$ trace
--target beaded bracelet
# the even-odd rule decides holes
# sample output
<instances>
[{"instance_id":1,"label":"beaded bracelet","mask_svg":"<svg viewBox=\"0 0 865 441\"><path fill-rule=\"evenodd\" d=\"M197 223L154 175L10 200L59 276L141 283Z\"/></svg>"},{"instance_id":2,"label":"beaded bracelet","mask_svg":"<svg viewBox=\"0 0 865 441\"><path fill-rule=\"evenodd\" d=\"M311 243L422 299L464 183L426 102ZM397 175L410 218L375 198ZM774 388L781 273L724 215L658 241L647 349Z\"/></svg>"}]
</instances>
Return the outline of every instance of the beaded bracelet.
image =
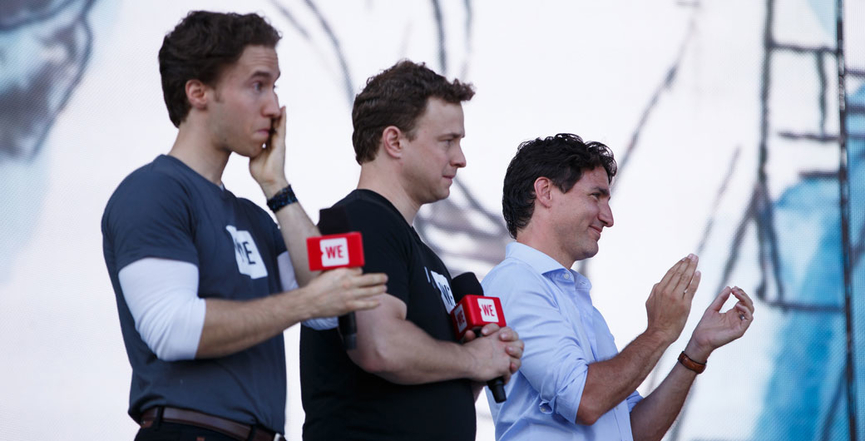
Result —
<instances>
[{"instance_id":1,"label":"beaded bracelet","mask_svg":"<svg viewBox=\"0 0 865 441\"><path fill-rule=\"evenodd\" d=\"M292 189L291 185L287 186L278 192L272 197L267 200L267 206L275 213L282 208L298 201Z\"/></svg>"}]
</instances>

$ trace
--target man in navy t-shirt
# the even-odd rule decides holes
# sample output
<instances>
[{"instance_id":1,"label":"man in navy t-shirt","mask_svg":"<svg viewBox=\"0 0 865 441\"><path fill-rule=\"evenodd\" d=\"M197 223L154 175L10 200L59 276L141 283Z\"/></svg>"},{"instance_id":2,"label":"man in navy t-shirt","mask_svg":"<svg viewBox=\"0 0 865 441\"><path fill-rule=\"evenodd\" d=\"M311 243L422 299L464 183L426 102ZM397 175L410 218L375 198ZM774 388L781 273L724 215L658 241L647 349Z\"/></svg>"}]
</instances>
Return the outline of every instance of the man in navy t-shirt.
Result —
<instances>
[{"instance_id":1,"label":"man in navy t-shirt","mask_svg":"<svg viewBox=\"0 0 865 441\"><path fill-rule=\"evenodd\" d=\"M176 439L224 439L278 440L285 427L286 376L283 331L299 321L316 328L330 326L331 318L351 311L377 307L387 277L382 274L362 275L359 269L338 269L319 275L309 272L304 239L319 234L294 195L284 172L286 109L280 108L273 86L280 73L275 46L280 36L261 16L191 11L165 38L159 56L164 96L171 121L180 129L171 151L130 174L119 186L107 204L102 221L104 255L116 297L123 336L132 369L129 415L142 426L135 440ZM250 158L249 171L263 191L279 225L266 212L248 200L236 197L222 184L221 176L232 152Z\"/></svg>"}]
</instances>

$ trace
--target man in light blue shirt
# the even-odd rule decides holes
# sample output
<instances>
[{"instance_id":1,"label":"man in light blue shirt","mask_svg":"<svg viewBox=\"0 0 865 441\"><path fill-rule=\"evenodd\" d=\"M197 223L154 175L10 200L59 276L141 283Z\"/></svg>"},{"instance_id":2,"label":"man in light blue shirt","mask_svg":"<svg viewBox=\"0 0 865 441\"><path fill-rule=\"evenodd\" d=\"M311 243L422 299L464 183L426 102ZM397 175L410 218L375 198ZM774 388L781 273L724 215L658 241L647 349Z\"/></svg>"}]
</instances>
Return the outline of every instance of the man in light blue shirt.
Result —
<instances>
[{"instance_id":1,"label":"man in light blue shirt","mask_svg":"<svg viewBox=\"0 0 865 441\"><path fill-rule=\"evenodd\" d=\"M587 142L569 133L522 143L508 168L504 183L503 212L510 233L517 241L507 246L506 259L494 268L483 281L484 292L500 297L509 325L519 333L525 343L521 367L507 386L508 400L498 405L487 392L498 440L661 440L678 414L696 375L703 371L711 351L742 336L753 320L753 301L738 287L724 289L706 310L669 376L644 399L635 391L657 363L664 351L678 338L686 322L700 278L695 254L678 261L652 289L646 304L649 326L619 353L602 314L592 306L589 279L570 269L576 261L595 256L602 230L613 225L609 185L617 170L612 152L602 143ZM720 309L731 294L739 300L733 308L722 313Z\"/></svg>"}]
</instances>

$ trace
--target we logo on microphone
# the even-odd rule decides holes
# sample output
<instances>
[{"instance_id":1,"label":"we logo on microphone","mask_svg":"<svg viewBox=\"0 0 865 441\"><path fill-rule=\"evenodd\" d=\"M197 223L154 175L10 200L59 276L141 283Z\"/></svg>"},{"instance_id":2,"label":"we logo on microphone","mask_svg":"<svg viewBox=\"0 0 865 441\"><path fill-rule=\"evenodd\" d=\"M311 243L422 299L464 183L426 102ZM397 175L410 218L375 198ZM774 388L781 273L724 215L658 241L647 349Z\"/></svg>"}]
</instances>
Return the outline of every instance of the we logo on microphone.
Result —
<instances>
[{"instance_id":1,"label":"we logo on microphone","mask_svg":"<svg viewBox=\"0 0 865 441\"><path fill-rule=\"evenodd\" d=\"M467 330L472 329L476 332L481 328L487 324L494 323L502 327L506 326L506 323L500 299L496 297L490 297L468 294L462 297L450 314L452 319L453 328L458 340L463 338Z\"/></svg>"},{"instance_id":2,"label":"we logo on microphone","mask_svg":"<svg viewBox=\"0 0 865 441\"><path fill-rule=\"evenodd\" d=\"M346 238L340 237L340 238L321 240L319 244L322 255L322 266L329 267L343 265L347 264L349 260L348 242Z\"/></svg>"},{"instance_id":3,"label":"we logo on microphone","mask_svg":"<svg viewBox=\"0 0 865 441\"><path fill-rule=\"evenodd\" d=\"M343 267L362 267L364 263L364 256L361 233L355 232L307 238L307 255L311 271L328 270Z\"/></svg>"},{"instance_id":4,"label":"we logo on microphone","mask_svg":"<svg viewBox=\"0 0 865 441\"><path fill-rule=\"evenodd\" d=\"M458 335L459 334L463 333L466 329L468 325L464 309L462 303L453 310L453 314L455 321Z\"/></svg>"},{"instance_id":5,"label":"we logo on microphone","mask_svg":"<svg viewBox=\"0 0 865 441\"><path fill-rule=\"evenodd\" d=\"M495 302L490 298L477 298L478 304L480 309L481 317L483 321L492 323L496 323L499 321Z\"/></svg>"}]
</instances>

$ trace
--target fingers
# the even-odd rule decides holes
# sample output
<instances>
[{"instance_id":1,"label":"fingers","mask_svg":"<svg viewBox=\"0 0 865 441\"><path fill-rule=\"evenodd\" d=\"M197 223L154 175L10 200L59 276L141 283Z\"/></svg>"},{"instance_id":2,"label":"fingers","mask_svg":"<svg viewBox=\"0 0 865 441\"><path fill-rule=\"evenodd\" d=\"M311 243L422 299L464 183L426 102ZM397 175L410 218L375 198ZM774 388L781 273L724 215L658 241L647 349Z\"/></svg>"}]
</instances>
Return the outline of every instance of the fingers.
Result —
<instances>
[{"instance_id":1,"label":"fingers","mask_svg":"<svg viewBox=\"0 0 865 441\"><path fill-rule=\"evenodd\" d=\"M670 268L656 287L664 292L684 294L691 283L698 263L698 258L695 254L690 254L679 261ZM692 294L692 292L687 293Z\"/></svg>"},{"instance_id":2,"label":"fingers","mask_svg":"<svg viewBox=\"0 0 865 441\"><path fill-rule=\"evenodd\" d=\"M731 292L739 301L743 303L746 308L747 308L751 314L755 311L754 306L753 300L740 288L737 286L733 287Z\"/></svg>"},{"instance_id":3,"label":"fingers","mask_svg":"<svg viewBox=\"0 0 865 441\"><path fill-rule=\"evenodd\" d=\"M508 327L500 328L495 324L487 324L481 329L481 334L486 336L483 343L484 350L493 352L488 352L481 358L487 360L487 367L492 370L481 376L480 380L484 381L498 376L502 376L507 384L509 376L516 372L521 366L521 359L524 349L524 342L519 340L519 336L516 331ZM474 334L470 331L466 333L466 342L474 340Z\"/></svg>"},{"instance_id":4,"label":"fingers","mask_svg":"<svg viewBox=\"0 0 865 441\"><path fill-rule=\"evenodd\" d=\"M685 298L690 301L692 300L699 286L701 279L702 275L700 271L695 271L692 278L690 283L687 288L685 294Z\"/></svg>"},{"instance_id":5,"label":"fingers","mask_svg":"<svg viewBox=\"0 0 865 441\"><path fill-rule=\"evenodd\" d=\"M523 354L524 346L522 341L518 341L517 340L518 344L511 344L505 347L505 351L507 354L516 359L520 359Z\"/></svg>"},{"instance_id":6,"label":"fingers","mask_svg":"<svg viewBox=\"0 0 865 441\"><path fill-rule=\"evenodd\" d=\"M722 307L729 297L732 291L732 289L727 285L721 292L713 301L710 305L708 309L719 313Z\"/></svg>"},{"instance_id":7,"label":"fingers","mask_svg":"<svg viewBox=\"0 0 865 441\"><path fill-rule=\"evenodd\" d=\"M745 322L749 324L753 321L753 312L742 303L738 302L734 307L735 312L739 320Z\"/></svg>"},{"instance_id":8,"label":"fingers","mask_svg":"<svg viewBox=\"0 0 865 441\"><path fill-rule=\"evenodd\" d=\"M673 287L673 293L693 297L693 291L689 291L688 289L692 282L698 263L698 258L695 254L690 254L679 264L678 278L673 278L670 283ZM676 281L676 285L672 285L674 280Z\"/></svg>"},{"instance_id":9,"label":"fingers","mask_svg":"<svg viewBox=\"0 0 865 441\"><path fill-rule=\"evenodd\" d=\"M272 134L266 145L268 149L272 146L278 147L284 144L286 129L286 107L282 106L280 109L280 114L278 118L273 119L272 124Z\"/></svg>"},{"instance_id":10,"label":"fingers","mask_svg":"<svg viewBox=\"0 0 865 441\"><path fill-rule=\"evenodd\" d=\"M499 336L500 340L509 342L512 341L518 341L519 337L516 331L509 327L505 327L500 329Z\"/></svg>"},{"instance_id":11,"label":"fingers","mask_svg":"<svg viewBox=\"0 0 865 441\"><path fill-rule=\"evenodd\" d=\"M481 335L486 336L488 336L500 330L499 326L495 323L491 323L486 325L481 329Z\"/></svg>"},{"instance_id":12,"label":"fingers","mask_svg":"<svg viewBox=\"0 0 865 441\"><path fill-rule=\"evenodd\" d=\"M387 281L387 275L383 273L370 273L357 276L355 280L356 280L356 286L363 287L377 285L384 285ZM357 270L360 271L359 267Z\"/></svg>"},{"instance_id":13,"label":"fingers","mask_svg":"<svg viewBox=\"0 0 865 441\"><path fill-rule=\"evenodd\" d=\"M477 337L473 330L470 329L465 332L462 342L465 343L475 340Z\"/></svg>"},{"instance_id":14,"label":"fingers","mask_svg":"<svg viewBox=\"0 0 865 441\"><path fill-rule=\"evenodd\" d=\"M375 296L373 297L364 298L360 299L356 299L347 303L347 305L351 311L360 310L366 310L373 309L377 307L381 304L381 296Z\"/></svg>"},{"instance_id":15,"label":"fingers","mask_svg":"<svg viewBox=\"0 0 865 441\"><path fill-rule=\"evenodd\" d=\"M665 288L671 281L680 269L684 263L686 259L684 258L674 264L665 274L662 279L657 286L661 288Z\"/></svg>"}]
</instances>

